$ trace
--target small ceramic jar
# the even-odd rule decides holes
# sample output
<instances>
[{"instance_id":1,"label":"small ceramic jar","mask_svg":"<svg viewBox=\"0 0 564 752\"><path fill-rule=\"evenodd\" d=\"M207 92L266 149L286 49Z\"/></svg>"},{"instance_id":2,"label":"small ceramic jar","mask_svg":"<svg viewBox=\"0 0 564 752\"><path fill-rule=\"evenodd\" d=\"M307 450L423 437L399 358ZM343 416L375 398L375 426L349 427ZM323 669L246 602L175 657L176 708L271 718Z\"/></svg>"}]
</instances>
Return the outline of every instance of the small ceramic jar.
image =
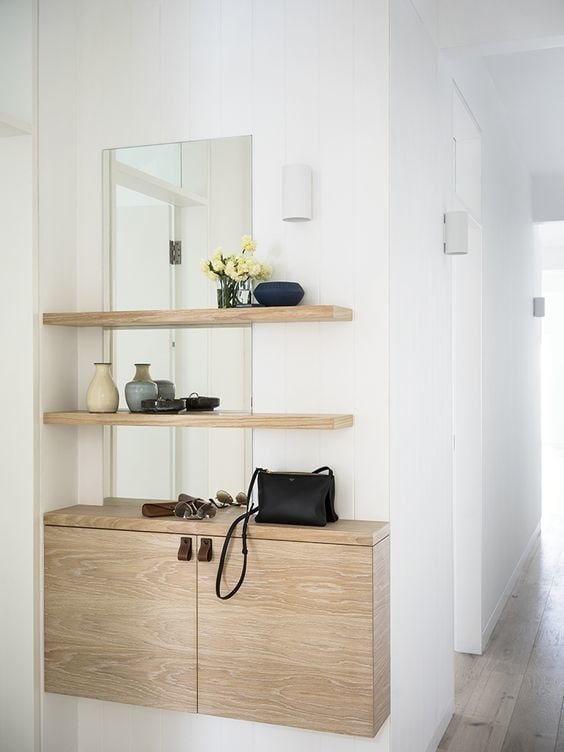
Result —
<instances>
[{"instance_id":1,"label":"small ceramic jar","mask_svg":"<svg viewBox=\"0 0 564 752\"><path fill-rule=\"evenodd\" d=\"M157 386L158 392L158 398L162 399L175 400L175 386L173 382L169 380L163 379L159 379L154 381Z\"/></svg>"}]
</instances>

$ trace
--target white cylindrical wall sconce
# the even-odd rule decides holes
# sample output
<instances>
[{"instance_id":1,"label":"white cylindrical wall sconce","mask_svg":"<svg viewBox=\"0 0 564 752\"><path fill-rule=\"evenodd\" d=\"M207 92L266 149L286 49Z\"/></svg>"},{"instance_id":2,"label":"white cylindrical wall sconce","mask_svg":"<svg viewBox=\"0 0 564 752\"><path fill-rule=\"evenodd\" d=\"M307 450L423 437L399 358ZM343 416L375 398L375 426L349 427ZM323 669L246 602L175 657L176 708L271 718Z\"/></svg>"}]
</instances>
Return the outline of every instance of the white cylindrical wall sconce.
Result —
<instances>
[{"instance_id":1,"label":"white cylindrical wall sconce","mask_svg":"<svg viewBox=\"0 0 564 752\"><path fill-rule=\"evenodd\" d=\"M312 170L310 166L303 164L283 165L282 172L282 220L291 222L308 221L312 219Z\"/></svg>"}]
</instances>

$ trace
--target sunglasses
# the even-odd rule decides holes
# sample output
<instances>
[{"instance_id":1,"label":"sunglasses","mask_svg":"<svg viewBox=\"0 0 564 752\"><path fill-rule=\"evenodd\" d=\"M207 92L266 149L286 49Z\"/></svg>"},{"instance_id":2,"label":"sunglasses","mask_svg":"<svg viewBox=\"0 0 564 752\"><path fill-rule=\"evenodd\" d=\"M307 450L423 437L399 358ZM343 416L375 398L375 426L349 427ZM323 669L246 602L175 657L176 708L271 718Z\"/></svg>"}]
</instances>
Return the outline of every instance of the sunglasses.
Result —
<instances>
[{"instance_id":1,"label":"sunglasses","mask_svg":"<svg viewBox=\"0 0 564 752\"><path fill-rule=\"evenodd\" d=\"M178 502L175 506L174 513L176 517L191 519L206 519L213 518L216 514L216 510L231 506L243 506L247 504L247 497L245 493L241 492L236 495L235 499L226 491L221 490L217 492L215 499L210 498L208 501L182 493L178 496Z\"/></svg>"}]
</instances>

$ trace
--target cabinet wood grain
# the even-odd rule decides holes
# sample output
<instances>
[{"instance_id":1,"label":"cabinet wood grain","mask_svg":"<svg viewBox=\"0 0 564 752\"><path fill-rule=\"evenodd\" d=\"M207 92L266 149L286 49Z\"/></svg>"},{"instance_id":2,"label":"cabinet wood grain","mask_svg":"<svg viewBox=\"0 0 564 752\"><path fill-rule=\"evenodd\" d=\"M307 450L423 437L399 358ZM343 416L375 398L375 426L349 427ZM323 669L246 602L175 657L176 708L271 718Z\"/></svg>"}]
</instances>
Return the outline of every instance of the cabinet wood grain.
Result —
<instances>
[{"instance_id":1,"label":"cabinet wood grain","mask_svg":"<svg viewBox=\"0 0 564 752\"><path fill-rule=\"evenodd\" d=\"M339 733L372 736L383 721L386 702L381 698L375 703L374 677L378 676L386 693L384 666L388 656L379 658L379 667L375 669L373 646L375 624L373 620L373 553L371 548L255 540L249 542L249 567L244 586L232 600L220 601L215 596L215 574L223 539L213 540L215 561L198 566L198 631L207 638L199 643L198 679L199 695L198 708L201 713L273 723ZM235 542L223 577L225 589L237 581L241 565L240 542ZM380 609L379 628L383 625L386 602Z\"/></svg>"},{"instance_id":2,"label":"cabinet wood grain","mask_svg":"<svg viewBox=\"0 0 564 752\"><path fill-rule=\"evenodd\" d=\"M379 729L390 713L390 557L390 538L388 537L373 548L373 628L374 684L374 734Z\"/></svg>"},{"instance_id":3,"label":"cabinet wood grain","mask_svg":"<svg viewBox=\"0 0 564 752\"><path fill-rule=\"evenodd\" d=\"M389 714L389 541L387 523L342 520L325 528L249 525L249 567L245 584L232 600L220 601L215 594L216 572L227 526L238 510L230 510L210 522L140 517L139 508L117 506L101 507L70 507L45 515L45 689L50 692L367 737L373 737ZM226 590L237 581L241 564L241 538L233 538L222 583ZM192 561L177 560L182 535L192 537ZM199 560L196 555L204 538L212 541L212 558ZM269 538L269 527L288 537ZM137 531L127 528L138 523L148 527Z\"/></svg>"},{"instance_id":4,"label":"cabinet wood grain","mask_svg":"<svg viewBox=\"0 0 564 752\"><path fill-rule=\"evenodd\" d=\"M196 712L196 562L179 562L176 556L181 537L164 534L57 527L47 526L45 532L45 691L182 711Z\"/></svg>"}]
</instances>

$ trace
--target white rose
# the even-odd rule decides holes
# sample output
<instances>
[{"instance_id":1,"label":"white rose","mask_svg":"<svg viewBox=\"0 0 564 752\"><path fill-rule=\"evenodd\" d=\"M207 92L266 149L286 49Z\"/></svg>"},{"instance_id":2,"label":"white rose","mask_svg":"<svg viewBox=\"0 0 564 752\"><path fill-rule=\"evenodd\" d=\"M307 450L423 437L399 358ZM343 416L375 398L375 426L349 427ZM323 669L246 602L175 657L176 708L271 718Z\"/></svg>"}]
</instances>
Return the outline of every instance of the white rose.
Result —
<instances>
[{"instance_id":1,"label":"white rose","mask_svg":"<svg viewBox=\"0 0 564 752\"><path fill-rule=\"evenodd\" d=\"M261 266L260 279L265 280L269 279L272 273L272 268L269 264L264 264Z\"/></svg>"},{"instance_id":2,"label":"white rose","mask_svg":"<svg viewBox=\"0 0 564 752\"><path fill-rule=\"evenodd\" d=\"M225 275L234 280L237 281L237 273L235 264L232 259L227 262L225 266Z\"/></svg>"},{"instance_id":3,"label":"white rose","mask_svg":"<svg viewBox=\"0 0 564 752\"><path fill-rule=\"evenodd\" d=\"M241 247L243 252L250 253L254 253L256 249L257 245L250 235L244 235L241 240Z\"/></svg>"},{"instance_id":4,"label":"white rose","mask_svg":"<svg viewBox=\"0 0 564 752\"><path fill-rule=\"evenodd\" d=\"M260 276L261 272L261 264L257 262L255 262L249 265L249 276L254 279L256 279Z\"/></svg>"}]
</instances>

